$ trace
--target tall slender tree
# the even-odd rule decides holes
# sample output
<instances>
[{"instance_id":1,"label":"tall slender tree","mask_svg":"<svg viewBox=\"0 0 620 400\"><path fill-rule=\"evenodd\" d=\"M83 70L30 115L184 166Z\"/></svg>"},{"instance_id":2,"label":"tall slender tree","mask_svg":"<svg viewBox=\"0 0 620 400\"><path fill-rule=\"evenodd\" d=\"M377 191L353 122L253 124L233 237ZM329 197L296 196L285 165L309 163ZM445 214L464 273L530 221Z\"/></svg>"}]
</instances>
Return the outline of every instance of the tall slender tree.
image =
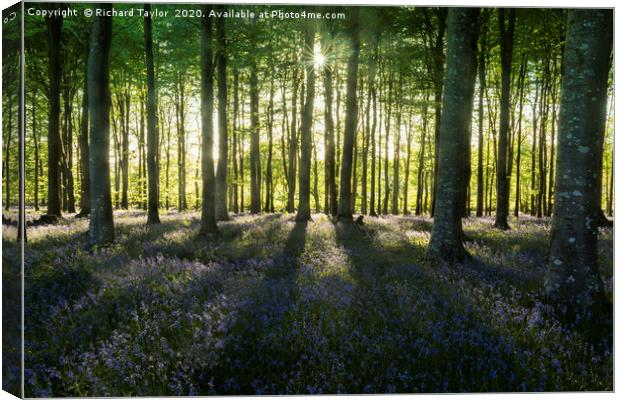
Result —
<instances>
[{"instance_id":1,"label":"tall slender tree","mask_svg":"<svg viewBox=\"0 0 620 400\"><path fill-rule=\"evenodd\" d=\"M109 148L110 144L110 112L111 100L109 84L109 54L112 37L112 17L106 16L95 16L90 38L87 80L91 151L89 151L89 164L91 195L91 212L89 234L91 244L104 244L111 243L114 239L114 231L112 205L110 186ZM108 11L112 10L112 3L106 3L93 6Z\"/></svg>"},{"instance_id":2,"label":"tall slender tree","mask_svg":"<svg viewBox=\"0 0 620 400\"><path fill-rule=\"evenodd\" d=\"M326 173L326 191L329 192L329 212L332 216L336 216L338 211L338 206L336 180L336 169L334 131L333 106L333 68L335 67L332 56L328 55L324 67L324 85L325 121L325 136L326 148L325 153ZM321 43L322 51L327 52L330 47L333 25L331 24L326 24L321 36Z\"/></svg>"},{"instance_id":3,"label":"tall slender tree","mask_svg":"<svg viewBox=\"0 0 620 400\"><path fill-rule=\"evenodd\" d=\"M48 193L47 214L60 217L61 213L60 188L60 156L61 152L60 123L60 108L61 104L60 100L62 69L61 59L62 31L63 19L61 15L54 14L46 19L48 38L48 51L49 65L48 69L49 87L48 98L49 102L48 125ZM54 5L50 3L50 8Z\"/></svg>"},{"instance_id":4,"label":"tall slender tree","mask_svg":"<svg viewBox=\"0 0 620 400\"><path fill-rule=\"evenodd\" d=\"M155 79L153 56L152 22L151 15L151 4L145 4L144 31L146 59L147 91L147 158L148 180L148 205L147 224L156 224L160 223L158 211L158 168L159 162L157 154L158 144L158 133L157 112L156 108L157 102L157 91Z\"/></svg>"},{"instance_id":5,"label":"tall slender tree","mask_svg":"<svg viewBox=\"0 0 620 400\"><path fill-rule=\"evenodd\" d=\"M347 74L346 113L340 179L340 191L338 207L338 221L351 221L353 217L351 203L351 181L354 139L357 119L357 81L359 58L360 45L359 24L359 9L356 7L351 9L349 20L350 52L347 67Z\"/></svg>"},{"instance_id":6,"label":"tall slender tree","mask_svg":"<svg viewBox=\"0 0 620 400\"><path fill-rule=\"evenodd\" d=\"M484 152L484 96L486 89L486 75L487 29L484 18L487 14L481 10L480 36L479 43L478 66L478 82L479 86L478 101L478 143L477 178L477 188L476 217L482 217L484 209L484 170L483 166Z\"/></svg>"},{"instance_id":7,"label":"tall slender tree","mask_svg":"<svg viewBox=\"0 0 620 400\"><path fill-rule=\"evenodd\" d=\"M259 98L258 79L258 63L255 54L250 62L250 140L250 171L251 175L250 196L250 212L254 214L260 213L261 196L261 171L260 148ZM254 31L257 29L255 20L251 24Z\"/></svg>"},{"instance_id":8,"label":"tall slender tree","mask_svg":"<svg viewBox=\"0 0 620 400\"><path fill-rule=\"evenodd\" d=\"M217 167L216 182L216 218L219 220L228 220L227 194L228 188L227 182L228 176L228 125L227 104L228 100L227 93L227 43L225 28L225 17L218 17L216 26L217 34L217 59L218 93L218 150L219 154ZM225 11L227 6L221 6L220 11Z\"/></svg>"},{"instance_id":9,"label":"tall slender tree","mask_svg":"<svg viewBox=\"0 0 620 400\"><path fill-rule=\"evenodd\" d=\"M80 131L80 135L78 140L80 153L80 171L81 175L80 198L80 209L79 216L88 216L90 213L91 206L89 162L89 145L88 134L89 130L88 93L88 66L89 48L87 45L85 50L86 56L86 67L84 75L84 79L82 103L82 110Z\"/></svg>"},{"instance_id":10,"label":"tall slender tree","mask_svg":"<svg viewBox=\"0 0 620 400\"><path fill-rule=\"evenodd\" d=\"M217 234L218 230L216 222L215 205L215 182L213 152L214 135L213 128L213 52L212 23L210 18L204 18L202 23L201 38L201 117L202 143L202 182L203 186L202 195L201 222L200 233L204 235ZM211 6L204 6L204 12L207 16L211 10Z\"/></svg>"},{"instance_id":11,"label":"tall slender tree","mask_svg":"<svg viewBox=\"0 0 620 400\"><path fill-rule=\"evenodd\" d=\"M450 8L448 14L447 61L440 137L438 150L439 156L435 212L430 242L427 249L427 255L434 258L439 258L449 261L460 261L469 255L463 246L463 235L459 195L463 178L462 162L464 139L470 130L475 76L475 58L477 35L477 18L480 10L476 8Z\"/></svg>"},{"instance_id":12,"label":"tall slender tree","mask_svg":"<svg viewBox=\"0 0 620 400\"><path fill-rule=\"evenodd\" d=\"M496 216L494 226L503 230L510 228L507 221L509 205L509 182L507 176L507 164L508 140L510 117L510 91L513 47L515 24L515 9L509 9L499 8L500 51L501 53L501 85L500 118L497 167L496 171L497 175L496 181L497 185L497 201ZM508 25L506 29L506 12L508 15Z\"/></svg>"},{"instance_id":13,"label":"tall slender tree","mask_svg":"<svg viewBox=\"0 0 620 400\"><path fill-rule=\"evenodd\" d=\"M314 25L314 21L308 19L304 24L304 42L305 46L304 51L304 60L306 75L306 97L302 115L301 138L301 154L299 170L299 195L298 210L296 216L296 221L301 222L311 220L310 197L310 181L311 165L312 143L312 125L314 105L315 87L315 78L313 54L315 30Z\"/></svg>"},{"instance_id":14,"label":"tall slender tree","mask_svg":"<svg viewBox=\"0 0 620 400\"><path fill-rule=\"evenodd\" d=\"M557 304L568 309L568 318L586 319L609 316L611 312L611 304L606 296L598 267L598 236L597 215L600 210L600 191L597 187L597 175L601 172L596 153L605 123L607 85L613 37L613 14L611 10L595 9L569 11L564 59L564 74L562 84L559 119L557 167L555 188L556 198L553 215L547 273L545 281L545 290L548 297Z\"/></svg>"}]
</instances>

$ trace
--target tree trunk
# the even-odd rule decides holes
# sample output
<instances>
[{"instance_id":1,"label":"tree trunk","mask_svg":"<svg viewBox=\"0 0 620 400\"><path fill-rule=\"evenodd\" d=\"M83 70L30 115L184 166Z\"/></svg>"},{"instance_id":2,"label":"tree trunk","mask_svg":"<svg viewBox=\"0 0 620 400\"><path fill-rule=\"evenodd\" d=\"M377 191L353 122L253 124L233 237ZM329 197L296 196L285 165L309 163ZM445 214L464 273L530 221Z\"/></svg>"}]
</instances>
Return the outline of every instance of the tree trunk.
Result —
<instances>
[{"instance_id":1,"label":"tree trunk","mask_svg":"<svg viewBox=\"0 0 620 400\"><path fill-rule=\"evenodd\" d=\"M171 119L172 119L170 112L169 112L167 117L166 144L166 153L165 176L165 207L167 211L170 205L170 200L169 196L170 188L170 156L172 123Z\"/></svg>"},{"instance_id":2,"label":"tree trunk","mask_svg":"<svg viewBox=\"0 0 620 400\"><path fill-rule=\"evenodd\" d=\"M362 214L376 215L374 194L375 186L375 162L374 158L376 155L376 140L374 131L376 122L376 104L371 108L371 103L373 100L376 83L375 81L376 75L376 70L378 47L380 33L377 29L371 43L372 49L372 53L369 57L368 76L368 84L366 104L366 115L365 142L363 158L362 191ZM368 196L368 161L369 151L371 151L371 163L370 212L367 204L369 201ZM371 109L373 110L373 124L371 128Z\"/></svg>"},{"instance_id":3,"label":"tree trunk","mask_svg":"<svg viewBox=\"0 0 620 400\"><path fill-rule=\"evenodd\" d=\"M201 116L202 142L202 198L201 221L200 233L204 235L215 234L219 232L216 224L215 203L215 182L213 152L214 135L213 128L213 56L212 23L210 18L204 18L201 33ZM208 15L212 7L204 5L204 13Z\"/></svg>"},{"instance_id":4,"label":"tree trunk","mask_svg":"<svg viewBox=\"0 0 620 400\"><path fill-rule=\"evenodd\" d=\"M375 206L375 202L376 194L375 196L376 180L377 175L376 172L376 157L378 153L376 146L377 140L376 136L377 118L376 89L376 87L373 83L372 87L371 92L373 104L372 111L373 109L373 119L371 131L371 174L370 181L371 179L370 188L370 208L369 215L377 217L377 212ZM375 46L375 61L377 57L377 46Z\"/></svg>"},{"instance_id":5,"label":"tree trunk","mask_svg":"<svg viewBox=\"0 0 620 400\"><path fill-rule=\"evenodd\" d=\"M40 178L39 171L39 164L40 160L39 153L39 147L37 130L36 117L37 113L36 102L36 97L37 93L35 89L32 95L32 127L34 150L34 205L35 211L39 211L39 182ZM88 160L86 160L86 169L88 169ZM8 184L6 188L8 190ZM82 183L82 187L84 186Z\"/></svg>"},{"instance_id":6,"label":"tree trunk","mask_svg":"<svg viewBox=\"0 0 620 400\"><path fill-rule=\"evenodd\" d=\"M431 59L432 57L432 78L434 90L435 126L435 147L434 172L434 177L438 177L439 153L437 150L439 146L441 117L442 115L442 97L444 82L444 65L445 57L443 49L444 47L444 36L446 29L447 8L436 8L437 20L436 36L433 41L431 33L432 27L428 13L425 13L429 42L433 44ZM437 180L434 178L433 183L431 206L431 217L434 216L437 193Z\"/></svg>"},{"instance_id":7,"label":"tree trunk","mask_svg":"<svg viewBox=\"0 0 620 400\"><path fill-rule=\"evenodd\" d=\"M478 107L478 150L477 189L476 217L482 217L484 210L484 172L483 165L484 133L483 125L484 119L484 105L483 100L486 87L486 46L487 30L485 26L481 25L480 49L480 53L478 57L478 78L479 84Z\"/></svg>"},{"instance_id":8,"label":"tree trunk","mask_svg":"<svg viewBox=\"0 0 620 400\"><path fill-rule=\"evenodd\" d=\"M128 202L129 150L129 135L130 101L130 87L124 87L122 91L116 95L117 102L118 116L120 127L120 139L118 144L119 148L119 171L121 183L120 192L121 190L120 208L124 209L128 209Z\"/></svg>"},{"instance_id":9,"label":"tree trunk","mask_svg":"<svg viewBox=\"0 0 620 400\"><path fill-rule=\"evenodd\" d=\"M63 20L62 16L53 16L46 19L48 36L48 46L49 68L48 67L49 87L48 142L48 187L47 214L61 217L60 186L60 156L61 150L60 127L60 96L62 69L61 58L61 35Z\"/></svg>"},{"instance_id":10,"label":"tree trunk","mask_svg":"<svg viewBox=\"0 0 620 400\"><path fill-rule=\"evenodd\" d=\"M227 77L226 73L227 63L227 48L225 26L225 18L221 17L217 20L216 32L217 30L217 63L218 85L218 150L219 154L216 179L216 216L217 220L229 220L227 201L227 195L228 187L227 183L228 175L228 136L227 113ZM226 6L220 6L221 11L226 10Z\"/></svg>"},{"instance_id":11,"label":"tree trunk","mask_svg":"<svg viewBox=\"0 0 620 400\"><path fill-rule=\"evenodd\" d=\"M539 88L540 86L537 82L535 90L535 98L534 103L532 107L533 118L532 119L533 123L532 132L532 153L531 168L530 191L530 206L531 208L530 213L533 217L536 215L536 199L537 197L535 192L536 190L536 166L537 132L537 123L538 119L537 112L537 106L539 99Z\"/></svg>"},{"instance_id":12,"label":"tree trunk","mask_svg":"<svg viewBox=\"0 0 620 400\"><path fill-rule=\"evenodd\" d=\"M541 100L540 105L540 124L538 150L538 162L539 172L538 189L536 214L537 218L541 218L544 214L544 207L546 207L546 182L547 178L546 159L546 133L548 110L549 80L550 80L549 65L549 55L547 55L546 64L544 68Z\"/></svg>"},{"instance_id":13,"label":"tree trunk","mask_svg":"<svg viewBox=\"0 0 620 400\"><path fill-rule=\"evenodd\" d=\"M233 167L233 175L234 179L233 184L233 213L239 213L239 182L238 184L239 176L238 149L239 133L239 120L238 122L239 114L239 71L235 68L233 75L233 149L232 159Z\"/></svg>"},{"instance_id":14,"label":"tree trunk","mask_svg":"<svg viewBox=\"0 0 620 400\"><path fill-rule=\"evenodd\" d=\"M403 207L402 207L404 215L409 215L409 184L410 174L411 156L412 132L413 129L412 124L412 113L410 116L409 123L407 127L407 135L406 139L407 145L407 153L405 165L405 179L403 193Z\"/></svg>"},{"instance_id":15,"label":"tree trunk","mask_svg":"<svg viewBox=\"0 0 620 400\"><path fill-rule=\"evenodd\" d=\"M311 162L312 140L311 135L315 90L315 81L314 66L312 58L312 53L307 52L305 61L306 69L306 97L302 116L301 137L301 155L299 171L299 196L298 209L295 220L299 222L311 220L310 200L310 184ZM305 49L314 49L314 22L306 22L304 25L305 39Z\"/></svg>"},{"instance_id":16,"label":"tree trunk","mask_svg":"<svg viewBox=\"0 0 620 400\"><path fill-rule=\"evenodd\" d=\"M245 208L245 181L244 172L245 168L244 159L244 153L245 139L244 135L245 129L245 98L242 98L241 105L241 127L239 131L239 161L240 191L240 212L243 212Z\"/></svg>"},{"instance_id":17,"label":"tree trunk","mask_svg":"<svg viewBox=\"0 0 620 400\"><path fill-rule=\"evenodd\" d=\"M510 90L513 48L515 24L515 9L507 9L508 17L508 28L505 27L505 19L506 9L499 7L500 53L501 51L501 89L500 112L500 122L497 165L496 171L497 175L496 179L497 189L497 202L496 215L494 227L503 230L510 229L507 221L509 205L509 185L507 175L507 164L508 134L510 118Z\"/></svg>"},{"instance_id":18,"label":"tree trunk","mask_svg":"<svg viewBox=\"0 0 620 400\"><path fill-rule=\"evenodd\" d=\"M324 67L324 90L325 112L325 134L326 140L325 160L327 173L325 187L329 194L329 212L332 216L336 216L338 212L338 205L336 181L336 166L335 153L334 130L334 121L332 113L333 103L333 88L332 79L333 73L332 71L335 66L330 57L328 57ZM331 33L323 32L321 39L322 49L328 49L330 45L332 36Z\"/></svg>"},{"instance_id":19,"label":"tree trunk","mask_svg":"<svg viewBox=\"0 0 620 400\"><path fill-rule=\"evenodd\" d=\"M318 185L318 163L317 146L315 140L315 133L312 129L312 153L313 161L312 159L313 169L312 167L313 173L313 183L312 194L314 198L315 204L315 209L317 213L320 212L321 207L319 198ZM273 196L273 187L271 192ZM273 198L272 203L273 205Z\"/></svg>"},{"instance_id":20,"label":"tree trunk","mask_svg":"<svg viewBox=\"0 0 620 400\"><path fill-rule=\"evenodd\" d=\"M384 193L382 214L387 216L389 208L390 182L389 184L389 142L391 122L391 109L393 86L392 72L391 69L387 79L388 81L387 85L388 85L386 102L385 121L384 119L385 127L385 134L384 161L383 171L384 173Z\"/></svg>"},{"instance_id":21,"label":"tree trunk","mask_svg":"<svg viewBox=\"0 0 620 400\"><path fill-rule=\"evenodd\" d=\"M427 249L427 255L449 261L461 261L468 255L462 244L463 236L459 199L460 189L464 176L461 168L464 140L470 130L475 78L475 59L477 32L477 19L480 9L472 8L450 8L448 14L448 29L447 62L443 108L439 146L438 169L436 199L434 221L429 245Z\"/></svg>"},{"instance_id":22,"label":"tree trunk","mask_svg":"<svg viewBox=\"0 0 620 400\"><path fill-rule=\"evenodd\" d=\"M75 213L74 181L72 172L73 128L73 122L71 118L73 98L73 90L69 89L65 94L64 103L64 139L61 144L61 162L65 185L65 198L66 196L65 209L70 213Z\"/></svg>"},{"instance_id":23,"label":"tree trunk","mask_svg":"<svg viewBox=\"0 0 620 400\"><path fill-rule=\"evenodd\" d=\"M515 201L514 216L518 218L521 205L521 157L522 135L522 124L523 110L524 94L527 65L527 61L524 54L522 54L522 58L519 79L519 111L517 125L517 130L518 134L517 143L516 172L516 182Z\"/></svg>"},{"instance_id":24,"label":"tree trunk","mask_svg":"<svg viewBox=\"0 0 620 400\"><path fill-rule=\"evenodd\" d=\"M178 198L177 202L179 211L184 211L187 207L187 202L186 187L187 183L186 176L186 145L185 122L185 88L184 71L178 72L177 89L175 95L176 132L177 134L177 159L178 181Z\"/></svg>"},{"instance_id":25,"label":"tree trunk","mask_svg":"<svg viewBox=\"0 0 620 400\"><path fill-rule=\"evenodd\" d=\"M147 91L147 159L148 181L148 205L147 224L156 224L160 223L158 212L158 160L157 155L158 137L157 114L156 108L157 100L157 95L153 59L152 23L150 14L151 8L151 4L145 4L144 32L146 57Z\"/></svg>"},{"instance_id":26,"label":"tree trunk","mask_svg":"<svg viewBox=\"0 0 620 400\"><path fill-rule=\"evenodd\" d=\"M356 127L357 115L357 80L360 46L359 23L359 8L352 8L350 18L350 53L347 66L347 106L345 124L343 151L341 166L340 181L340 192L338 208L338 221L352 221L351 198L351 179L354 139Z\"/></svg>"},{"instance_id":27,"label":"tree trunk","mask_svg":"<svg viewBox=\"0 0 620 400\"><path fill-rule=\"evenodd\" d=\"M90 182L89 159L89 146L88 135L89 131L88 88L88 81L87 76L88 72L86 71L84 75L84 83L82 103L82 110L81 125L79 141L81 173L80 209L79 216L88 216L90 213L91 205Z\"/></svg>"},{"instance_id":28,"label":"tree trunk","mask_svg":"<svg viewBox=\"0 0 620 400\"><path fill-rule=\"evenodd\" d=\"M598 233L596 221L600 206L600 191L597 187L596 175L601 173L596 154L605 124L606 96L609 62L612 47L613 15L610 10L570 10L568 16L567 36L564 57L565 74L562 83L558 136L558 151L556 181L556 195L551 232L551 239L545 288L547 296L562 308L567 307L569 317L581 322L583 318L591 320L600 317L611 317L612 306L606 296L598 268Z\"/></svg>"},{"instance_id":29,"label":"tree trunk","mask_svg":"<svg viewBox=\"0 0 620 400\"><path fill-rule=\"evenodd\" d=\"M250 95L251 131L250 169L251 174L250 213L255 214L260 213L260 206L261 178L260 155L259 140L260 142L259 121L259 96L258 89L257 64L256 60L252 60L250 71Z\"/></svg>"},{"instance_id":30,"label":"tree trunk","mask_svg":"<svg viewBox=\"0 0 620 400\"><path fill-rule=\"evenodd\" d=\"M296 188L297 144L298 140L297 133L297 92L299 84L298 83L298 71L296 67L293 74L293 88L292 99L291 122L289 145L288 185L287 208L287 212L292 213L295 211L294 201Z\"/></svg>"},{"instance_id":31,"label":"tree trunk","mask_svg":"<svg viewBox=\"0 0 620 400\"><path fill-rule=\"evenodd\" d=\"M274 112L274 100L275 90L274 79L275 71L271 70L269 97L267 123L268 139L268 146L267 165L265 175L265 186L266 190L265 195L265 199L264 212L273 212L273 169L272 165L273 157L273 134Z\"/></svg>"},{"instance_id":32,"label":"tree trunk","mask_svg":"<svg viewBox=\"0 0 620 400\"><path fill-rule=\"evenodd\" d=\"M90 144L92 149L89 153L89 161L91 196L91 213L89 233L90 242L96 245L110 243L114 240L114 231L110 184L109 151L110 110L111 100L109 85L109 53L112 36L112 17L98 16L94 21L90 39L88 66L88 105L90 121ZM111 12L112 4L108 3L95 6Z\"/></svg>"},{"instance_id":33,"label":"tree trunk","mask_svg":"<svg viewBox=\"0 0 620 400\"><path fill-rule=\"evenodd\" d=\"M424 165L426 146L426 139L428 124L428 110L429 94L426 90L425 93L422 108L422 125L420 150L418 158L417 190L415 215L419 215L425 210L425 206L423 204L423 192L426 187L424 176Z\"/></svg>"},{"instance_id":34,"label":"tree trunk","mask_svg":"<svg viewBox=\"0 0 620 400\"><path fill-rule=\"evenodd\" d=\"M399 188L400 158L401 125L402 121L402 106L399 101L397 112L397 119L396 129L393 146L394 147L393 162L393 176L392 207L391 211L393 215L399 215L399 194L400 186ZM399 88L397 94L397 98L400 98L400 96L402 85L402 73L399 80Z\"/></svg>"}]
</instances>

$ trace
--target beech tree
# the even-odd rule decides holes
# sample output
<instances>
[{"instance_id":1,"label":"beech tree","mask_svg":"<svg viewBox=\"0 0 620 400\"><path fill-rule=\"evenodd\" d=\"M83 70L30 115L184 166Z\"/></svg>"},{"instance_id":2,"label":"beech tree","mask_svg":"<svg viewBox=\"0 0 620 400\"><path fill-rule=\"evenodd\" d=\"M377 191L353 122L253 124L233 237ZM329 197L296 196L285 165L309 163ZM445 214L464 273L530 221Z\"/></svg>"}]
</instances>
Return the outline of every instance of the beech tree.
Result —
<instances>
[{"instance_id":1,"label":"beech tree","mask_svg":"<svg viewBox=\"0 0 620 400\"><path fill-rule=\"evenodd\" d=\"M499 16L500 44L501 50L501 97L500 122L497 165L497 206L496 217L494 226L500 229L509 229L507 220L509 205L509 183L507 177L507 168L508 134L510 119L510 95L512 58L513 48L513 42L515 26L515 9L508 9L508 26L506 29L506 11L503 7L498 10Z\"/></svg>"},{"instance_id":2,"label":"beech tree","mask_svg":"<svg viewBox=\"0 0 620 400\"><path fill-rule=\"evenodd\" d=\"M427 249L427 255L450 261L461 261L468 255L463 246L463 236L459 196L463 177L461 158L464 152L464 140L468 135L471 125L476 64L477 18L480 10L474 8L450 8L448 12L447 57L440 137L438 151L438 172L434 220L430 242Z\"/></svg>"},{"instance_id":3,"label":"beech tree","mask_svg":"<svg viewBox=\"0 0 620 400\"><path fill-rule=\"evenodd\" d=\"M554 206L545 290L548 297L558 305L567 309L569 317L581 320L598 317L611 312L611 304L605 294L598 268L598 231L597 218L600 208L600 193L597 187L597 176L603 172L595 154L602 136L601 130L605 129L606 102L613 28L613 14L611 10L569 10L568 18L560 108L559 114L557 168L555 179L556 200Z\"/></svg>"},{"instance_id":4,"label":"beech tree","mask_svg":"<svg viewBox=\"0 0 620 400\"><path fill-rule=\"evenodd\" d=\"M315 81L314 64L310 50L314 48L314 38L315 30L313 21L307 21L304 26L305 61L306 83L306 95L301 124L301 155L299 169L299 196L298 209L295 220L299 222L311 220L310 197L310 183L312 140L311 136L313 109L314 111Z\"/></svg>"},{"instance_id":5,"label":"beech tree","mask_svg":"<svg viewBox=\"0 0 620 400\"><path fill-rule=\"evenodd\" d=\"M349 19L350 53L347 65L347 91L346 114L344 134L344 139L340 178L340 192L338 204L338 221L352 221L351 195L351 182L353 155L354 137L356 128L357 110L357 79L359 59L360 44L359 29L359 13L358 8L352 8L350 14Z\"/></svg>"},{"instance_id":6,"label":"beech tree","mask_svg":"<svg viewBox=\"0 0 620 400\"><path fill-rule=\"evenodd\" d=\"M214 234L219 231L216 224L215 203L215 182L213 152L213 144L214 140L213 129L213 44L212 23L210 18L204 18L202 23L201 38L201 119L202 141L202 184L203 182L201 217L201 226L200 231L202 235ZM204 11L206 16L210 11L210 6L204 6Z\"/></svg>"},{"instance_id":7,"label":"beech tree","mask_svg":"<svg viewBox=\"0 0 620 400\"><path fill-rule=\"evenodd\" d=\"M156 224L160 223L159 214L159 189L158 185L159 173L158 174L159 164L157 152L159 140L157 118L157 91L154 72L152 31L151 8L151 4L145 4L144 31L146 59L147 89L147 159L148 181L148 207L147 224Z\"/></svg>"},{"instance_id":8,"label":"beech tree","mask_svg":"<svg viewBox=\"0 0 620 400\"><path fill-rule=\"evenodd\" d=\"M216 218L219 220L229 220L227 202L228 187L227 183L228 171L228 152L227 93L227 57L225 23L226 19L220 16L217 20L217 67L218 89L218 149L219 153L216 178ZM223 12L227 9L223 5L219 10Z\"/></svg>"},{"instance_id":9,"label":"beech tree","mask_svg":"<svg viewBox=\"0 0 620 400\"><path fill-rule=\"evenodd\" d=\"M61 54L62 27L63 21L62 15L53 15L46 19L47 23L48 39L48 54L49 62L48 67L49 89L48 146L48 200L47 215L61 217L60 186L60 154L61 150L60 127L60 109L61 101L60 97L62 69Z\"/></svg>"},{"instance_id":10,"label":"beech tree","mask_svg":"<svg viewBox=\"0 0 620 400\"><path fill-rule=\"evenodd\" d=\"M90 128L90 137L91 151L89 151L89 166L91 193L91 212L89 232L89 237L92 244L102 244L111 243L114 239L113 216L110 183L109 153L110 147L110 110L111 100L109 84L109 54L112 38L112 17L98 16L94 18L90 41L88 63L88 80L87 87ZM112 10L112 3L94 5L107 11Z\"/></svg>"}]
</instances>

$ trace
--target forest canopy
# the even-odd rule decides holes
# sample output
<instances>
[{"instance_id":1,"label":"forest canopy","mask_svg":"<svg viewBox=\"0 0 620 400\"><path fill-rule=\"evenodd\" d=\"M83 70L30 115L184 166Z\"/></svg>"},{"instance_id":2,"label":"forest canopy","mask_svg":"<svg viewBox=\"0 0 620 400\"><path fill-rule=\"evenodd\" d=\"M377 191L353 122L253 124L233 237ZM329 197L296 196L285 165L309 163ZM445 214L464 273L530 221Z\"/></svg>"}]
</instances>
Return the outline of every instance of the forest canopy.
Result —
<instances>
[{"instance_id":1,"label":"forest canopy","mask_svg":"<svg viewBox=\"0 0 620 400\"><path fill-rule=\"evenodd\" d=\"M329 210L331 179L337 188L340 182L347 95L347 64L351 46L347 36L348 20L286 19L253 19L247 18L224 18L226 34L227 167L228 208L236 213L250 209L252 153L258 151L260 166L255 172L260 190L260 209L293 212L298 194L297 173L306 85L306 64L312 64L317 77L311 128L310 205L313 211ZM352 163L352 211L367 214L432 214L437 159L436 152L444 74L446 9L415 7L361 7L360 12L360 37L356 124ZM558 114L567 11L559 9L518 9L514 26L509 125L505 158L510 212L549 216L553 210ZM153 54L157 93L159 197L163 209L200 208L202 184L199 164L201 155L199 79L200 18L173 18L175 10L195 11L195 7L158 5L159 11L167 11L170 17L153 19ZM132 17L115 17L110 51L111 137L110 155L112 194L114 208L146 207L146 71L142 19L137 13ZM495 213L502 68L497 10L483 9L480 16L480 34L471 139L470 176L464 213L481 215ZM58 45L62 64L60 71L60 193L63 211L74 211L83 194L79 139L84 114L83 103L88 45L92 18L83 17L87 4L70 4L78 16L63 19ZM49 94L48 69L49 37L45 18L26 13L27 126L26 201L31 208L44 209L48 199L47 174ZM602 174L602 206L609 216L613 210L612 153L613 97L610 86ZM11 168L5 168L5 208L17 204L16 157L10 157ZM258 93L257 118L258 148L252 148L252 95ZM303 7L307 12L345 14L350 18L350 9ZM316 32L310 45L303 42L304 25L313 24ZM247 6L254 14L277 12L277 6ZM218 126L214 125L214 159L221 157ZM118 4L112 8L120 12L141 9L142 5ZM214 117L217 121L219 96L214 97ZM5 128L5 154L12 143ZM334 178L329 177L330 161L334 160ZM34 9L46 9L43 4L31 4ZM333 157L328 155L333 136Z\"/></svg>"}]
</instances>

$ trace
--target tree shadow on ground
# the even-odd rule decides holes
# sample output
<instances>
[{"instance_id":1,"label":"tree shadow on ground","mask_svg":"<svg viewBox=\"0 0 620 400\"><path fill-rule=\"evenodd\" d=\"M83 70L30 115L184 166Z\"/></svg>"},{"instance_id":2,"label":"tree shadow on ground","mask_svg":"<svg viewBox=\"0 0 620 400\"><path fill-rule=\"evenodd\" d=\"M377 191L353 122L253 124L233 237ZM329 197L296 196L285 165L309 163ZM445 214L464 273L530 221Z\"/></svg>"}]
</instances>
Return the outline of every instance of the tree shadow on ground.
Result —
<instances>
[{"instance_id":1,"label":"tree shadow on ground","mask_svg":"<svg viewBox=\"0 0 620 400\"><path fill-rule=\"evenodd\" d=\"M225 343L219 351L221 362L215 370L201 372L205 376L209 375L214 377L215 386L210 388L204 380L201 388L201 393L207 393L211 390L216 393L237 394L269 394L269 389L261 389L266 382L278 382L292 367L296 357L296 350L287 346L285 331L290 323L290 315L297 306L298 292L297 278L301 260L305 247L308 222L297 222L290 231L280 253L272 256L272 262L260 271L260 275L252 280L244 292L237 295L244 297L235 310L227 316L230 329L225 339Z\"/></svg>"}]
</instances>

